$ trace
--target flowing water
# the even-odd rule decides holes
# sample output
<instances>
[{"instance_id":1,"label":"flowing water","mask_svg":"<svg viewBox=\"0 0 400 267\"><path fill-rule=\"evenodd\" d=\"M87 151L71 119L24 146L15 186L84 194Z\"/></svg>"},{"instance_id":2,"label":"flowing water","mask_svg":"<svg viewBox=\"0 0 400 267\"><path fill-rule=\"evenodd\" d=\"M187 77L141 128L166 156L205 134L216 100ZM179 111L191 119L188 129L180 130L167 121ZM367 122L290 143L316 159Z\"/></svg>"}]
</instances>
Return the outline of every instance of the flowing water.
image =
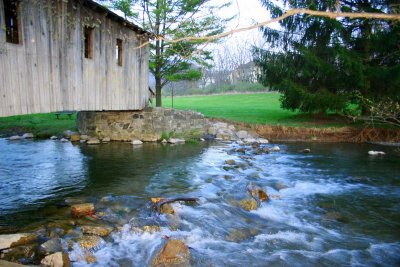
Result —
<instances>
[{"instance_id":1,"label":"flowing water","mask_svg":"<svg viewBox=\"0 0 400 267\"><path fill-rule=\"evenodd\" d=\"M370 145L344 144L309 144L295 143L279 144L281 151L257 156L249 146L244 153L234 151L239 145L219 143L175 145L146 144L138 147L122 143L113 143L97 146L75 145L53 141L8 141L0 138L0 229L33 229L57 220L71 220L69 209L64 203L70 201L94 202L97 211L105 215L99 222L120 229L111 234L94 253L98 261L92 266L142 266L151 265L152 260L164 244L166 237L183 240L190 248L192 266L400 266L400 154L395 149ZM198 204L173 203L175 215L158 214L149 209L150 197L199 197ZM261 187L269 194L271 201L263 202L258 209L249 212L241 208L240 200L250 198L245 187L251 182ZM152 233L139 233L132 230L132 226L161 225L161 231ZM87 266L86 262L80 259L80 251L75 245L70 254L74 266ZM367 150L383 150L387 152L385 156L368 156ZM311 148L311 153L303 154L298 151L307 147ZM233 167L224 162L229 159L236 160Z\"/></svg>"}]
</instances>

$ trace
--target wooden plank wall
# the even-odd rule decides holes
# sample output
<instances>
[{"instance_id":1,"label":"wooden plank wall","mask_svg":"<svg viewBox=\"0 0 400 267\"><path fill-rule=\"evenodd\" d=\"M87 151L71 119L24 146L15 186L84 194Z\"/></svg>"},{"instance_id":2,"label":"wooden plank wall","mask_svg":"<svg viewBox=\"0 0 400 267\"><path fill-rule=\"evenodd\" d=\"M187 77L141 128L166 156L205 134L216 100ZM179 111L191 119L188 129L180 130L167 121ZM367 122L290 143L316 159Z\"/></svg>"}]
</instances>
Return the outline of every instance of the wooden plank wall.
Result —
<instances>
[{"instance_id":1,"label":"wooden plank wall","mask_svg":"<svg viewBox=\"0 0 400 267\"><path fill-rule=\"evenodd\" d=\"M85 111L119 110L140 110L146 106L148 99L148 67L149 50L148 46L140 49L135 49L142 43L137 33L106 17L106 14L100 14L82 5L78 1L48 0L22 0L20 6L20 24L22 40L22 44L14 44L6 43L5 28L0 29L0 116L8 116L22 114L42 113L65 110ZM83 25L94 25L93 36L93 59L84 58ZM123 66L118 66L115 55L117 37L123 40ZM4 25L4 17L3 0L0 0L0 25Z\"/></svg>"}]
</instances>

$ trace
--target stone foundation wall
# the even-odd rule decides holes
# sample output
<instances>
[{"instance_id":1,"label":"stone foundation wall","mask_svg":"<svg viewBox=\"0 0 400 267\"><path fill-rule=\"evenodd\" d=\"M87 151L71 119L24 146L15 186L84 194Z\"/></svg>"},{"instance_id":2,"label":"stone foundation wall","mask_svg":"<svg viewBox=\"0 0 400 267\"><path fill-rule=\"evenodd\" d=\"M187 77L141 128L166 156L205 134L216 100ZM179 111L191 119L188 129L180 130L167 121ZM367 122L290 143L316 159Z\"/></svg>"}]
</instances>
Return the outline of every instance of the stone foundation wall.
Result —
<instances>
[{"instance_id":1,"label":"stone foundation wall","mask_svg":"<svg viewBox=\"0 0 400 267\"><path fill-rule=\"evenodd\" d=\"M105 111L101 112L89 111L82 111L78 113L77 120L78 129L80 133L101 138L109 137L113 141L129 141L136 139L149 142L153 142L159 140L163 132L168 133L172 132L177 136L186 137L194 135L201 135L207 132L209 122L201 113L162 108L151 108L141 111Z\"/></svg>"}]
</instances>

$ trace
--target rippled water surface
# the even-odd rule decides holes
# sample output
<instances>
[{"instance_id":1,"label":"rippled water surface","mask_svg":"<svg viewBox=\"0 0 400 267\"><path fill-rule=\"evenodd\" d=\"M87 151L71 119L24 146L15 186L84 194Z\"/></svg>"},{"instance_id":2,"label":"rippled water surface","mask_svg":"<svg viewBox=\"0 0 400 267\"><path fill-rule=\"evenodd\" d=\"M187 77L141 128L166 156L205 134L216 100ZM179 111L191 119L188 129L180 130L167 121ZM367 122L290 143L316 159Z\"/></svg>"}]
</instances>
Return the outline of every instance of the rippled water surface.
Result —
<instances>
[{"instance_id":1,"label":"rippled water surface","mask_svg":"<svg viewBox=\"0 0 400 267\"><path fill-rule=\"evenodd\" d=\"M101 223L118 228L95 253L98 261L94 266L144 266L149 264L165 242L165 236L183 240L190 248L192 266L400 266L400 154L394 148L349 144L304 144L298 143L278 144L282 151L259 155L254 154L251 147L246 147L246 153L234 152L238 145L218 143L169 146L147 144L137 147L122 143L114 143L96 146L76 145L54 141L8 141L0 138L0 229L35 227L57 220L71 219L65 200L75 199L95 203L96 210L106 214ZM199 198L198 205L173 204L176 216L155 214L148 207L150 197L169 197L185 196ZM267 191L271 198L270 202L265 202L256 210L249 212L240 207L239 201L250 197L245 188L250 181ZM161 225L161 232L140 234L131 231L131 226L150 225ZM79 260L79 251L70 251L74 266L86 266L85 262ZM386 156L372 157L367 154L367 150L385 150ZM234 168L224 164L229 158L236 161ZM311 148L311 154L303 154L298 151L307 147Z\"/></svg>"}]
</instances>

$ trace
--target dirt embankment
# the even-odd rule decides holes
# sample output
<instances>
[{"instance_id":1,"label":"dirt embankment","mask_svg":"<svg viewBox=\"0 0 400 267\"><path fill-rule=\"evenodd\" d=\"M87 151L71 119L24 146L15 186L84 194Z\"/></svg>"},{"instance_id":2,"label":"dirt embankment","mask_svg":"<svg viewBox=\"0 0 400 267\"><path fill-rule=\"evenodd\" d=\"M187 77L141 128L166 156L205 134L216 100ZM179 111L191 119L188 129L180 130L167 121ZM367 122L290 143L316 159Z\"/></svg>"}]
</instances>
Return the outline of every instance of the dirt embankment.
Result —
<instances>
[{"instance_id":1,"label":"dirt embankment","mask_svg":"<svg viewBox=\"0 0 400 267\"><path fill-rule=\"evenodd\" d=\"M258 125L251 127L256 133L272 141L302 141L325 142L352 142L356 143L371 142L377 142L400 143L400 130L383 129L373 128L359 128L349 127L327 128L312 128L294 127L278 126Z\"/></svg>"}]
</instances>

